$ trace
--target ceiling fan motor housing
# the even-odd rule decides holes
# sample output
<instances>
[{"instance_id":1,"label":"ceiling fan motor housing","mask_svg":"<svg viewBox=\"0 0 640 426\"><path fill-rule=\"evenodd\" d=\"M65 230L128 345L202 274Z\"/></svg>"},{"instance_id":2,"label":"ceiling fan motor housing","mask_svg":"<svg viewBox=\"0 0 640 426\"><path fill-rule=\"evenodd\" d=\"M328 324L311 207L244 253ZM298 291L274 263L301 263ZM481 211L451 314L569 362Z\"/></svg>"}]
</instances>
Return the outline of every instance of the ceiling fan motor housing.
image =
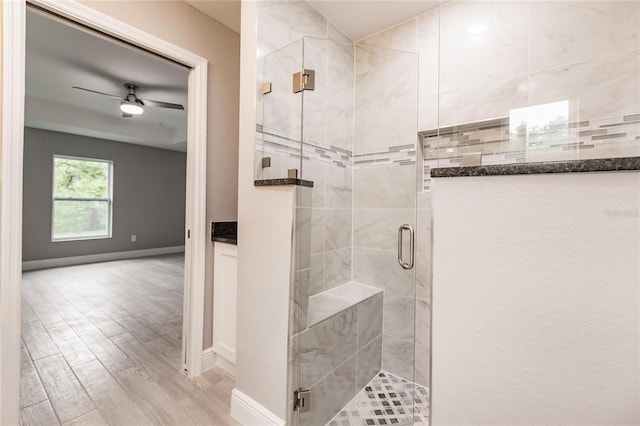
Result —
<instances>
[{"instance_id":1,"label":"ceiling fan motor housing","mask_svg":"<svg viewBox=\"0 0 640 426\"><path fill-rule=\"evenodd\" d=\"M121 103L120 109L123 113L123 117L127 118L135 115L142 114L144 104L141 100L137 98L135 92L138 88L138 86L130 83L125 83L124 86L128 91L128 93Z\"/></svg>"},{"instance_id":2,"label":"ceiling fan motor housing","mask_svg":"<svg viewBox=\"0 0 640 426\"><path fill-rule=\"evenodd\" d=\"M130 103L136 103L144 107L144 103L136 96L135 91L140 87L136 85L129 83L125 83L124 86L128 91L128 93L125 98L126 101Z\"/></svg>"}]
</instances>

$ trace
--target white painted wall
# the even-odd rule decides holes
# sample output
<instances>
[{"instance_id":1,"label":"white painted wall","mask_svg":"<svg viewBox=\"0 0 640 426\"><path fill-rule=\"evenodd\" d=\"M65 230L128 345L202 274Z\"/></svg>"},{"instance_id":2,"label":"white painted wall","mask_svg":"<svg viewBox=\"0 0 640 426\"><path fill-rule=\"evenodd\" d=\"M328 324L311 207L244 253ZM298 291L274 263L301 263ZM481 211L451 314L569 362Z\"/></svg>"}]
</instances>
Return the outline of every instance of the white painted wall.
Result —
<instances>
[{"instance_id":1,"label":"white painted wall","mask_svg":"<svg viewBox=\"0 0 640 426\"><path fill-rule=\"evenodd\" d=\"M501 425L562 424L619 425L640 423L640 205L640 172L604 172L545 175L447 178L434 179L433 380L433 425Z\"/></svg>"},{"instance_id":2,"label":"white painted wall","mask_svg":"<svg viewBox=\"0 0 640 426\"><path fill-rule=\"evenodd\" d=\"M254 160L256 105L256 3L252 1L242 1L242 10L240 89L240 128L238 210L238 302L236 373L236 387L234 397L240 393L252 400L254 411L261 411L261 419L271 419L268 423L284 423L286 416L286 401L289 293L294 193L294 186L254 187ZM245 405L233 398L230 413L247 424L259 424L252 420ZM275 420L263 408L278 417L281 421Z\"/></svg>"}]
</instances>

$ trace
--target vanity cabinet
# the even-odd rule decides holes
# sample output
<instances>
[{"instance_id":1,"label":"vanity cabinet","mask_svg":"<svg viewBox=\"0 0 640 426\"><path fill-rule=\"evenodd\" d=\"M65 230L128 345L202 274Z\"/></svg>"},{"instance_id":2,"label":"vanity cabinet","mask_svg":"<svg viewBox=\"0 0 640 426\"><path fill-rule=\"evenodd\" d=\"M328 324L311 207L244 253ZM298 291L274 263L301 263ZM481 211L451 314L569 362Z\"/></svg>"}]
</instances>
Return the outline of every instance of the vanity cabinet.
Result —
<instances>
[{"instance_id":1,"label":"vanity cabinet","mask_svg":"<svg viewBox=\"0 0 640 426\"><path fill-rule=\"evenodd\" d=\"M236 359L236 318L237 296L237 246L233 244L214 242L214 281L213 308L214 312L213 319L213 349L217 356L223 358L234 366Z\"/></svg>"}]
</instances>

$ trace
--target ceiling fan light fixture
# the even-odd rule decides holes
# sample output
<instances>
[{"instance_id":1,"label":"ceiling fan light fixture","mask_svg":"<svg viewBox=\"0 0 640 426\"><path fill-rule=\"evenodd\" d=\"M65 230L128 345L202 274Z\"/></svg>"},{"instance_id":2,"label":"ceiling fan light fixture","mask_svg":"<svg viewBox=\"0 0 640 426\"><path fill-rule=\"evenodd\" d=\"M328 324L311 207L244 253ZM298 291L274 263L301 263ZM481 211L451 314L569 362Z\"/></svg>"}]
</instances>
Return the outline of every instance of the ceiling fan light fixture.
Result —
<instances>
[{"instance_id":1,"label":"ceiling fan light fixture","mask_svg":"<svg viewBox=\"0 0 640 426\"><path fill-rule=\"evenodd\" d=\"M135 102L132 102L127 100L123 100L120 105L120 110L124 113L134 115L139 115L143 113L143 109L142 106Z\"/></svg>"}]
</instances>

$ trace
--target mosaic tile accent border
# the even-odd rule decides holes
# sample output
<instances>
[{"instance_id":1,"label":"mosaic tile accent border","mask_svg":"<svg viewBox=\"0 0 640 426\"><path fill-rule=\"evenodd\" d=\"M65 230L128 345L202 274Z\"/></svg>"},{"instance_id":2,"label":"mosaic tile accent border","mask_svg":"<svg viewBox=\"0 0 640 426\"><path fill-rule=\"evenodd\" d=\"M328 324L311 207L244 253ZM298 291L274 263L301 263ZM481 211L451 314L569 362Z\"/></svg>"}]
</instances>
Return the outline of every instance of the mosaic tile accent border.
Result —
<instances>
[{"instance_id":1,"label":"mosaic tile accent border","mask_svg":"<svg viewBox=\"0 0 640 426\"><path fill-rule=\"evenodd\" d=\"M300 141L294 137L283 135L271 129L265 129L260 125L256 125L256 150L266 156L270 154L284 155L294 159L313 160L331 163L338 167L344 168L349 167L359 168L414 164L416 160L416 144L411 144L392 146L385 150L376 152L355 154L351 151L331 145L325 145L314 142L306 141L301 145Z\"/></svg>"},{"instance_id":2,"label":"mosaic tile accent border","mask_svg":"<svg viewBox=\"0 0 640 426\"><path fill-rule=\"evenodd\" d=\"M376 167L394 165L400 165L415 164L416 160L416 144L405 144L407 145L391 146L387 150L370 153L354 154L354 167L357 168Z\"/></svg>"},{"instance_id":3,"label":"mosaic tile accent border","mask_svg":"<svg viewBox=\"0 0 640 426\"><path fill-rule=\"evenodd\" d=\"M362 425L366 426L383 425L420 425L425 426L429 424L429 389L423 386L415 384L385 371L381 371L377 376L373 378L365 388L356 395L354 399L341 410L333 419L329 421L328 426L349 426Z\"/></svg>"},{"instance_id":4,"label":"mosaic tile accent border","mask_svg":"<svg viewBox=\"0 0 640 426\"><path fill-rule=\"evenodd\" d=\"M256 125L256 151L264 153L265 157L271 154L287 155L293 158L299 159L314 160L330 163L342 168L351 167L353 155L352 151L347 150L331 145L326 146L321 144L305 141L301 144L300 140L284 135L279 134L275 131L269 129L265 129L260 125Z\"/></svg>"},{"instance_id":5,"label":"mosaic tile accent border","mask_svg":"<svg viewBox=\"0 0 640 426\"><path fill-rule=\"evenodd\" d=\"M511 135L508 117L418 132L423 148L424 191L430 191L430 167L461 167L463 154L478 153L482 154L482 165L501 165L537 161L535 155L551 156L592 149L592 157L607 158L615 156L631 156L624 152L640 148L640 113L611 118L556 124L545 127L544 132L530 133L528 143L523 135ZM272 154L283 155L296 159L320 161L333 164L337 167L365 168L415 164L417 160L417 150L414 144L398 145L376 152L355 154L351 151L334 146L305 141L301 144L299 140L256 125L256 149L265 156ZM615 155L611 155L610 150L621 151Z\"/></svg>"},{"instance_id":6,"label":"mosaic tile accent border","mask_svg":"<svg viewBox=\"0 0 640 426\"><path fill-rule=\"evenodd\" d=\"M424 157L424 188L427 192L430 188L430 168L461 167L463 154L474 153L481 153L483 166L512 164L539 161L535 156L545 156L545 160L553 159L554 152L559 156L553 160L562 160L561 156L578 151L589 150L591 158L627 157L628 153L640 146L640 113L611 118L551 125L539 132L529 134L529 143L523 135L510 135L509 117L419 132L422 142ZM611 155L613 150L617 155Z\"/></svg>"},{"instance_id":7,"label":"mosaic tile accent border","mask_svg":"<svg viewBox=\"0 0 640 426\"><path fill-rule=\"evenodd\" d=\"M423 141L424 157L425 161L440 160L439 167L452 167L462 162L462 154L472 152L481 152L483 156L483 164L498 164L485 162L488 156L503 155L501 159L503 164L507 162L524 162L526 154L539 149L545 152L578 150L583 149L605 149L614 144L618 145L626 143L640 144L640 114L589 121L573 122L562 125L549 126L544 133L534 134L536 141L530 141L527 147L525 141L512 137L509 132L509 119L505 118L445 128L424 131L419 133Z\"/></svg>"}]
</instances>

